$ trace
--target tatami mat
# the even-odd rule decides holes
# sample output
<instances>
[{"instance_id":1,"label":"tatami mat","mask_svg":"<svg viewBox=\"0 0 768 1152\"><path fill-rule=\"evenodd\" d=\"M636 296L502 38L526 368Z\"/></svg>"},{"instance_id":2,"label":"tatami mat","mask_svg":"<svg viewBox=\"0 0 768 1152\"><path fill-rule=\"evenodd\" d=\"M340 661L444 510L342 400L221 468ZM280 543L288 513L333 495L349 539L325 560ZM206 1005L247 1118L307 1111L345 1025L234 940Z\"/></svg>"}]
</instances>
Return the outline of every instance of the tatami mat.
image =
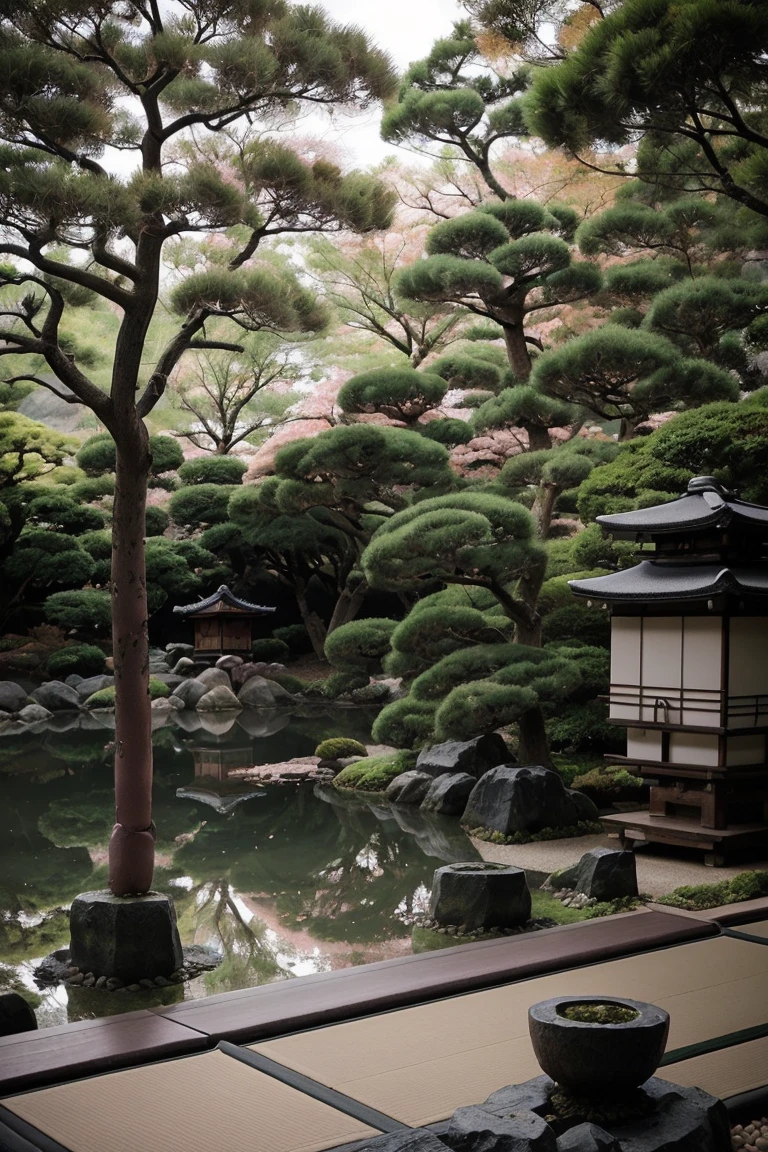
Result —
<instances>
[{"instance_id":1,"label":"tatami mat","mask_svg":"<svg viewBox=\"0 0 768 1152\"><path fill-rule=\"evenodd\" d=\"M670 1050L768 1021L768 951L758 944L725 936L530 980L254 1045L252 1049L408 1124L421 1125L443 1119L459 1106L478 1102L498 1088L540 1074L528 1037L527 1010L532 1003L557 995L597 993L650 1001L666 1008L671 1015Z\"/></svg>"},{"instance_id":2,"label":"tatami mat","mask_svg":"<svg viewBox=\"0 0 768 1152\"><path fill-rule=\"evenodd\" d=\"M712 1094L725 1099L763 1087L768 1084L768 1036L739 1045L706 1054L665 1067L658 1072L662 1078L677 1084L699 1087Z\"/></svg>"},{"instance_id":3,"label":"tatami mat","mask_svg":"<svg viewBox=\"0 0 768 1152\"><path fill-rule=\"evenodd\" d=\"M74 1152L236 1152L316 1152L379 1133L374 1129L217 1051L205 1054L109 1074L4 1099L2 1106Z\"/></svg>"}]
</instances>

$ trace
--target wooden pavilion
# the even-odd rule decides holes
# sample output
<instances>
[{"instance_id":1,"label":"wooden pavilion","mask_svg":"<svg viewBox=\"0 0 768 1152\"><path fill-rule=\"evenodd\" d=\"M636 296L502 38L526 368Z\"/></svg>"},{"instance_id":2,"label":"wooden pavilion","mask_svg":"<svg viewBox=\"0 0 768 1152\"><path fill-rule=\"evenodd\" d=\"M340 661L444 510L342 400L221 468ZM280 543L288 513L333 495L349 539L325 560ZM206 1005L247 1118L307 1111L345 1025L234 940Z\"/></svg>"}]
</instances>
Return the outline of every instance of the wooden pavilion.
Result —
<instances>
[{"instance_id":1,"label":"wooden pavilion","mask_svg":"<svg viewBox=\"0 0 768 1152\"><path fill-rule=\"evenodd\" d=\"M650 811L604 817L605 826L617 827L624 842L644 840L704 848L708 864L722 864L728 852L768 848L768 508L742 501L709 477L691 479L686 495L663 505L597 518L605 534L646 545L637 566L601 577L570 582L573 593L611 611L611 672L609 723L627 727L627 755L608 758L637 772L651 784Z\"/></svg>"},{"instance_id":2,"label":"wooden pavilion","mask_svg":"<svg viewBox=\"0 0 768 1152\"><path fill-rule=\"evenodd\" d=\"M250 655L252 642L252 620L256 617L274 613L276 608L252 604L236 597L226 585L221 585L215 593L191 605L174 607L173 612L194 621L194 658L209 660L228 654L245 656Z\"/></svg>"}]
</instances>

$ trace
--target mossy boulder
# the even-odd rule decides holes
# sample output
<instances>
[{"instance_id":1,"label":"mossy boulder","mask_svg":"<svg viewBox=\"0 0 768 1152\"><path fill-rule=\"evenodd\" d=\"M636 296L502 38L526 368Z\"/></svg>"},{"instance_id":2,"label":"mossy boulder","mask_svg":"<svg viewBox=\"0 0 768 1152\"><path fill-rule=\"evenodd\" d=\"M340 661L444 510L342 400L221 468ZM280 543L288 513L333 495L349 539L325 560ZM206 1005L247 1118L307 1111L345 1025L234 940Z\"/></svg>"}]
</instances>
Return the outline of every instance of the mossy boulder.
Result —
<instances>
[{"instance_id":1,"label":"mossy boulder","mask_svg":"<svg viewBox=\"0 0 768 1152\"><path fill-rule=\"evenodd\" d=\"M89 697L85 702L85 706L90 709L101 708L113 708L115 704L115 686L100 690ZM171 691L168 685L152 676L149 681L149 699L154 700L170 696Z\"/></svg>"},{"instance_id":2,"label":"mossy boulder","mask_svg":"<svg viewBox=\"0 0 768 1152\"><path fill-rule=\"evenodd\" d=\"M339 737L324 740L316 748L314 754L322 760L340 760L355 756L367 757L367 749L362 743L351 738Z\"/></svg>"}]
</instances>

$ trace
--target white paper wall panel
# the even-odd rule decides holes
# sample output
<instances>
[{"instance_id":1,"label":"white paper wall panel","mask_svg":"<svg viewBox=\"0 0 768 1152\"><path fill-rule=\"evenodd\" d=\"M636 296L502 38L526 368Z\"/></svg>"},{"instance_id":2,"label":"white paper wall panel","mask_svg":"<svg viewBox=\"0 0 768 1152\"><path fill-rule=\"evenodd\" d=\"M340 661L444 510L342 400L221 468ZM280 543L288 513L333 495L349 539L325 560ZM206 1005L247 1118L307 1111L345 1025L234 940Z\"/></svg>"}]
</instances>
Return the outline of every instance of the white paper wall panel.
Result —
<instances>
[{"instance_id":1,"label":"white paper wall panel","mask_svg":"<svg viewBox=\"0 0 768 1152\"><path fill-rule=\"evenodd\" d=\"M717 767L718 757L718 737L714 735L681 731L671 733L669 758L671 763L698 765L709 767Z\"/></svg>"},{"instance_id":2,"label":"white paper wall panel","mask_svg":"<svg viewBox=\"0 0 768 1152\"><path fill-rule=\"evenodd\" d=\"M610 718L631 720L638 718L638 706L620 702L626 699L626 685L631 695L640 683L641 663L641 618L616 616L612 618L611 635L611 672L612 696L616 697L617 702L611 704Z\"/></svg>"},{"instance_id":3,"label":"white paper wall panel","mask_svg":"<svg viewBox=\"0 0 768 1152\"><path fill-rule=\"evenodd\" d=\"M760 764L765 762L765 737L761 735L747 735L745 736L732 736L728 738L726 758L727 765L731 766Z\"/></svg>"},{"instance_id":4,"label":"white paper wall panel","mask_svg":"<svg viewBox=\"0 0 768 1152\"><path fill-rule=\"evenodd\" d=\"M682 679L682 617L644 618L642 638L642 668L643 702L642 719L651 722L663 722L675 724L680 723L679 695Z\"/></svg>"},{"instance_id":5,"label":"white paper wall panel","mask_svg":"<svg viewBox=\"0 0 768 1152\"><path fill-rule=\"evenodd\" d=\"M629 728L627 735L627 756L631 758L642 759L652 762L661 761L662 735L661 730Z\"/></svg>"}]
</instances>

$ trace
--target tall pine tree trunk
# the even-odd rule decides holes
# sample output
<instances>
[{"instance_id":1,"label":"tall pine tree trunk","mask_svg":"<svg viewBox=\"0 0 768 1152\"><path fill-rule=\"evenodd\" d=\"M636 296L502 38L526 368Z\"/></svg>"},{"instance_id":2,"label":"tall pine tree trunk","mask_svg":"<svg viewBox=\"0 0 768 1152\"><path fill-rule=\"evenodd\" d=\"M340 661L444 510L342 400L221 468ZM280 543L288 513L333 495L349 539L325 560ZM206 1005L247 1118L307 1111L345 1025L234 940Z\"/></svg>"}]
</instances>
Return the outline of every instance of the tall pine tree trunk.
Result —
<instances>
[{"instance_id":1,"label":"tall pine tree trunk","mask_svg":"<svg viewBox=\"0 0 768 1152\"><path fill-rule=\"evenodd\" d=\"M518 721L518 760L521 765L541 765L545 767L553 767L542 709L538 706L523 714Z\"/></svg>"},{"instance_id":2,"label":"tall pine tree trunk","mask_svg":"<svg viewBox=\"0 0 768 1152\"><path fill-rule=\"evenodd\" d=\"M113 649L115 684L115 783L116 819L109 845L109 886L115 895L143 894L151 888L154 865L155 828L152 822L152 744L149 687L149 653L145 550L145 516L148 478L151 462L147 429L137 415L129 427L120 429L116 437L116 484L113 510L112 593Z\"/></svg>"},{"instance_id":3,"label":"tall pine tree trunk","mask_svg":"<svg viewBox=\"0 0 768 1152\"><path fill-rule=\"evenodd\" d=\"M503 331L507 354L511 369L518 381L525 381L529 378L532 368L532 363L524 333L522 321L503 324Z\"/></svg>"}]
</instances>

